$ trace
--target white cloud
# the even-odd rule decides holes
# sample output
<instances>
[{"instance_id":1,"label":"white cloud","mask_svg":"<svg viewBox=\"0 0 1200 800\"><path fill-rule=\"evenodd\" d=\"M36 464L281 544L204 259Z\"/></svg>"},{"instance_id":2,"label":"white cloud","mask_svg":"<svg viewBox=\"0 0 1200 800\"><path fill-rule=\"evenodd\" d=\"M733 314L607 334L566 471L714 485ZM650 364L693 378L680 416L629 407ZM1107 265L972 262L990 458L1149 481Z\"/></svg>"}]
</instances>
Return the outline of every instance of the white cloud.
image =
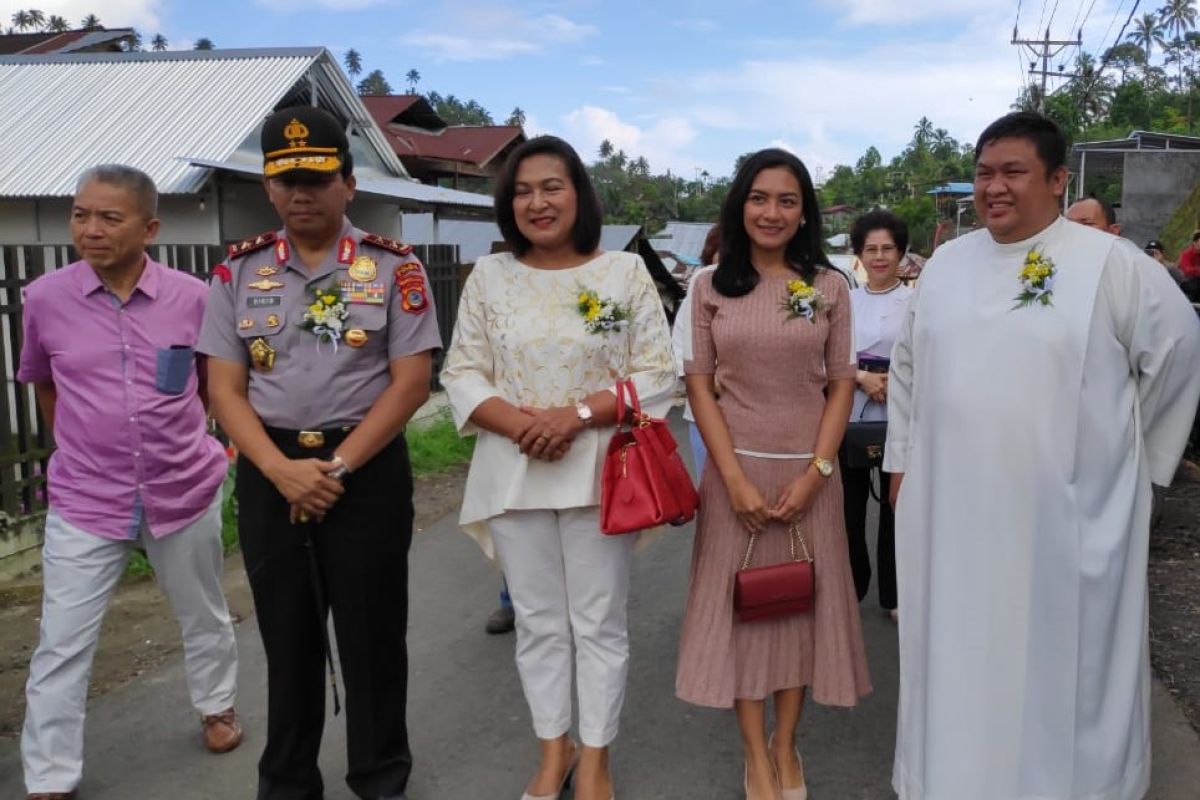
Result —
<instances>
[{"instance_id":1,"label":"white cloud","mask_svg":"<svg viewBox=\"0 0 1200 800\"><path fill-rule=\"evenodd\" d=\"M108 28L135 27L147 38L147 32L156 31L162 21L157 9L164 4L159 0L105 0L101 3L94 0L39 0L10 8L8 3L0 4L0 22L6 27L10 25L12 14L20 8L38 8L48 17L52 15L62 16L73 27L78 26L84 17L92 13L98 16L102 25Z\"/></svg>"},{"instance_id":2,"label":"white cloud","mask_svg":"<svg viewBox=\"0 0 1200 800\"><path fill-rule=\"evenodd\" d=\"M689 174L697 162L688 152L688 148L695 142L697 134L695 126L687 119L672 116L657 118L649 126L643 127L624 121L615 111L589 104L564 115L562 135L571 142L586 160L593 160L602 141L606 139L631 157L644 156L656 172L668 169Z\"/></svg>"},{"instance_id":3,"label":"white cloud","mask_svg":"<svg viewBox=\"0 0 1200 800\"><path fill-rule=\"evenodd\" d=\"M559 46L583 41L598 32L593 26L577 23L558 14L531 16L499 6L488 6L453 15L453 21L437 29L429 28L415 30L401 38L401 43L427 51L437 60L454 61L503 60L517 55L538 53Z\"/></svg>"},{"instance_id":4,"label":"white cloud","mask_svg":"<svg viewBox=\"0 0 1200 800\"><path fill-rule=\"evenodd\" d=\"M826 0L825 4L841 10L847 23L857 25L883 25L888 26L928 19L940 20L969 18L996 10L995 0L957 0L953 4L942 0L905 0L901 3L894 0ZM1006 7L1005 14L1011 14Z\"/></svg>"},{"instance_id":5,"label":"white cloud","mask_svg":"<svg viewBox=\"0 0 1200 800\"><path fill-rule=\"evenodd\" d=\"M604 59L597 56L586 56L580 59L580 66L595 67L605 66L608 62Z\"/></svg>"},{"instance_id":6,"label":"white cloud","mask_svg":"<svg viewBox=\"0 0 1200 800\"><path fill-rule=\"evenodd\" d=\"M294 11L304 7L313 7L339 11L351 11L389 4L392 0L255 0L256 4L280 11Z\"/></svg>"}]
</instances>

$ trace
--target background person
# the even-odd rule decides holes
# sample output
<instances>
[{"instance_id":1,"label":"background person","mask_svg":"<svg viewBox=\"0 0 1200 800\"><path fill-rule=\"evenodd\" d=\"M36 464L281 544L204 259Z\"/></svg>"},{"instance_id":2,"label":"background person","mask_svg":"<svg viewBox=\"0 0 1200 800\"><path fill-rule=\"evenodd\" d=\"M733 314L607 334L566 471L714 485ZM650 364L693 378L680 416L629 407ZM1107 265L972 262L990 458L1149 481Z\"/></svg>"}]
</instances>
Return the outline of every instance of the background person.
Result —
<instances>
[{"instance_id":1,"label":"background person","mask_svg":"<svg viewBox=\"0 0 1200 800\"><path fill-rule=\"evenodd\" d=\"M1117 236L1121 235L1121 226L1118 222L1115 210L1111 204L1096 197L1091 196L1075 202L1067 210L1066 216L1068 220L1094 228Z\"/></svg>"},{"instance_id":2,"label":"background person","mask_svg":"<svg viewBox=\"0 0 1200 800\"><path fill-rule=\"evenodd\" d=\"M234 749L242 739L235 708L237 653L231 620L222 591L221 490L228 466L223 446L207 433L202 360L194 354L207 296L202 281L151 260L144 251L158 233L157 192L149 176L128 166L106 165L87 170L78 180L69 226L79 261L34 280L25 291L24 336L17 380L32 384L44 422L53 431L56 448L50 459L43 559L43 603L39 640L30 664L21 752L29 797L45 800L72 797L82 775L84 719L89 675L105 610L135 546L142 545L181 625L186 675L192 703L202 717L205 745L215 753Z\"/></svg>"},{"instance_id":3,"label":"background person","mask_svg":"<svg viewBox=\"0 0 1200 800\"><path fill-rule=\"evenodd\" d=\"M321 800L324 785L317 762L325 716L327 620L332 612L346 693L347 783L359 798L403 798L412 767L406 719L407 671L408 556L413 524L412 476L403 427L429 395L432 351L442 345L424 271L407 246L354 228L344 214L355 190L352 159L342 123L323 109L309 106L282 109L263 121L264 188L284 227L232 247L230 264L216 269L199 348L210 356L210 386L215 416L239 452L237 475L239 536L267 659L268 731L259 766L258 800Z\"/></svg>"},{"instance_id":4,"label":"background person","mask_svg":"<svg viewBox=\"0 0 1200 800\"><path fill-rule=\"evenodd\" d=\"M866 284L852 290L850 295L858 363L854 401L850 414L850 421L887 421L887 372L893 347L900 330L913 289L903 283L898 276L900 262L908 247L908 231L905 222L890 211L876 209L858 218L851 227L850 236L853 251L863 264L867 278ZM847 536L857 597L860 602L866 597L872 573L866 535L867 507L871 494L872 471L868 468L850 468L841 463ZM876 556L879 604L895 620L897 610L894 514L891 505L885 500L879 504ZM886 495L886 484L881 479L880 494Z\"/></svg>"},{"instance_id":5,"label":"background person","mask_svg":"<svg viewBox=\"0 0 1200 800\"><path fill-rule=\"evenodd\" d=\"M678 374L682 377L684 373L684 364L691 358L692 344L691 302L691 289L699 275L712 270L719 250L719 225L714 225L708 232L700 257L702 268L695 271L689 282L689 291L681 302L672 327L672 346ZM703 472L707 453L689 402L685 398L683 418L687 424L695 474L698 481Z\"/></svg>"},{"instance_id":6,"label":"background person","mask_svg":"<svg viewBox=\"0 0 1200 800\"><path fill-rule=\"evenodd\" d=\"M685 365L688 396L710 455L700 483L701 500L675 688L680 699L702 706L735 709L744 749L747 798L758 800L806 798L806 782L794 739L808 685L819 703L852 707L870 688L858 610L848 559L840 478L834 464L853 401L855 367L848 282L828 262L822 250L821 224L815 188L803 163L786 151L768 148L747 158L735 177L721 213L720 255L717 269L698 277L692 291L693 352ZM734 580L752 534L761 534L755 550L755 567L790 560L789 529L799 523L813 558L817 589L811 613L743 623L736 620L732 603ZM794 316L786 305L801 281L822 296L808 318ZM765 700L774 699L775 731L768 745Z\"/></svg>"},{"instance_id":7,"label":"background person","mask_svg":"<svg viewBox=\"0 0 1200 800\"><path fill-rule=\"evenodd\" d=\"M557 798L578 757L568 734L572 720L572 649L574 656L581 744L574 792L576 800L610 800L613 794L607 750L617 733L629 658L626 606L635 535L605 536L599 529L599 476L616 417L615 383L631 377L645 409L660 417L672 397L675 381L668 326L655 286L638 255L598 251L602 212L582 161L569 144L554 137L538 136L513 151L498 179L495 192L498 224L512 252L480 257L465 285L453 339L441 377L461 432L478 432L460 520L488 554L499 557L516 613L516 661L541 748L541 764L525 788L527 798Z\"/></svg>"}]
</instances>

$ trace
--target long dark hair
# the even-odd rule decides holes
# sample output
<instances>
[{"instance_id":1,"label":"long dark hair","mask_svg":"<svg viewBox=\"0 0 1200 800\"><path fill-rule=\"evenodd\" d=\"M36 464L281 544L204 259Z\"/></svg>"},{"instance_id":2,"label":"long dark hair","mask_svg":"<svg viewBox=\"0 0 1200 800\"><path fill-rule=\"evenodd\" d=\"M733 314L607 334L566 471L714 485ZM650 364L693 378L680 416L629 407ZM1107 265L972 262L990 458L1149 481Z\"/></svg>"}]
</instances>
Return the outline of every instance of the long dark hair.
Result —
<instances>
[{"instance_id":1,"label":"long dark hair","mask_svg":"<svg viewBox=\"0 0 1200 800\"><path fill-rule=\"evenodd\" d=\"M498 226L504 238L515 254L522 257L532 245L519 229L513 209L517 171L523 159L537 155L552 155L563 162L574 188L577 200L576 217L571 236L575 251L582 255L592 253L599 245L603 220L602 208L583 162L572 146L560 138L548 135L542 135L530 139L512 151L497 179L494 192L494 203Z\"/></svg>"},{"instance_id":2,"label":"long dark hair","mask_svg":"<svg viewBox=\"0 0 1200 800\"><path fill-rule=\"evenodd\" d=\"M744 160L731 185L720 214L720 258L712 280L714 288L725 297L744 296L754 289L759 280L759 275L750 260L751 244L744 222L744 209L755 179L762 170L777 167L788 168L799 182L804 222L786 246L785 254L788 265L810 284L813 280L818 267L833 268L823 250L822 228L818 200L813 182L804 164L794 155L782 149L772 148L759 151Z\"/></svg>"}]
</instances>

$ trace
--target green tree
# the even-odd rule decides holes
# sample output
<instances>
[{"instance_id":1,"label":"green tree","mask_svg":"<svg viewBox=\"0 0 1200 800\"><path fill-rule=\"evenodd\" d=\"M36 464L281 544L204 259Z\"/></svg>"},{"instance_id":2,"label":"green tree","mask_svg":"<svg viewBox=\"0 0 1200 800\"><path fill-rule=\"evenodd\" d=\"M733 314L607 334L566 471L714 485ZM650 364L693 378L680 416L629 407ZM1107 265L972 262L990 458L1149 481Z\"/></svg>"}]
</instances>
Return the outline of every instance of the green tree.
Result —
<instances>
[{"instance_id":1,"label":"green tree","mask_svg":"<svg viewBox=\"0 0 1200 800\"><path fill-rule=\"evenodd\" d=\"M615 149L611 141L607 139L604 139L599 146L599 156L601 160L606 160L612 156L615 151Z\"/></svg>"},{"instance_id":2,"label":"green tree","mask_svg":"<svg viewBox=\"0 0 1200 800\"><path fill-rule=\"evenodd\" d=\"M1164 30L1159 16L1153 13L1147 12L1134 22L1133 29L1126 38L1144 50L1146 63L1151 61L1153 45L1165 45Z\"/></svg>"},{"instance_id":3,"label":"green tree","mask_svg":"<svg viewBox=\"0 0 1200 800\"><path fill-rule=\"evenodd\" d=\"M87 14L81 21L80 28L83 30L96 30L102 28L99 17L94 14Z\"/></svg>"},{"instance_id":4,"label":"green tree","mask_svg":"<svg viewBox=\"0 0 1200 800\"><path fill-rule=\"evenodd\" d=\"M71 30L70 24L66 21L64 17L57 15L50 15L45 24L45 31L59 33Z\"/></svg>"},{"instance_id":5,"label":"green tree","mask_svg":"<svg viewBox=\"0 0 1200 800\"><path fill-rule=\"evenodd\" d=\"M373 95L388 95L392 94L392 88L381 70L376 69L369 73L363 80L358 83L357 88L358 94L362 96Z\"/></svg>"},{"instance_id":6,"label":"green tree","mask_svg":"<svg viewBox=\"0 0 1200 800\"><path fill-rule=\"evenodd\" d=\"M1159 11L1159 17L1166 33L1179 40L1188 32L1195 29L1197 21L1197 12L1194 5L1194 0L1166 0L1165 4Z\"/></svg>"},{"instance_id":7,"label":"green tree","mask_svg":"<svg viewBox=\"0 0 1200 800\"><path fill-rule=\"evenodd\" d=\"M161 33L157 33L151 40L151 47L153 51L158 52L166 51L168 48L168 40Z\"/></svg>"},{"instance_id":8,"label":"green tree","mask_svg":"<svg viewBox=\"0 0 1200 800\"><path fill-rule=\"evenodd\" d=\"M206 37L203 37L195 41L193 48L195 50L212 50L216 48L212 40Z\"/></svg>"},{"instance_id":9,"label":"green tree","mask_svg":"<svg viewBox=\"0 0 1200 800\"><path fill-rule=\"evenodd\" d=\"M405 79L408 84L410 94L415 94L417 86L421 80L421 75L419 71L412 67L405 75Z\"/></svg>"},{"instance_id":10,"label":"green tree","mask_svg":"<svg viewBox=\"0 0 1200 800\"><path fill-rule=\"evenodd\" d=\"M356 79L362 72L363 68L361 56L359 52L353 48L349 48L344 55L344 64L347 72L352 80Z\"/></svg>"},{"instance_id":11,"label":"green tree","mask_svg":"<svg viewBox=\"0 0 1200 800\"><path fill-rule=\"evenodd\" d=\"M29 11L21 10L12 13L11 20L16 30L24 32L33 27L38 27L33 20Z\"/></svg>"},{"instance_id":12,"label":"green tree","mask_svg":"<svg viewBox=\"0 0 1200 800\"><path fill-rule=\"evenodd\" d=\"M131 34L125 39L124 48L126 52L139 52L143 50L143 40L141 34L136 29L132 29Z\"/></svg>"},{"instance_id":13,"label":"green tree","mask_svg":"<svg viewBox=\"0 0 1200 800\"><path fill-rule=\"evenodd\" d=\"M438 115L450 125L495 125L494 120L488 111L475 100L462 101L453 94L443 96L432 90L426 97Z\"/></svg>"},{"instance_id":14,"label":"green tree","mask_svg":"<svg viewBox=\"0 0 1200 800\"><path fill-rule=\"evenodd\" d=\"M509 116L506 122L507 125L513 126L524 127L526 120L526 112L519 107L515 107Z\"/></svg>"}]
</instances>

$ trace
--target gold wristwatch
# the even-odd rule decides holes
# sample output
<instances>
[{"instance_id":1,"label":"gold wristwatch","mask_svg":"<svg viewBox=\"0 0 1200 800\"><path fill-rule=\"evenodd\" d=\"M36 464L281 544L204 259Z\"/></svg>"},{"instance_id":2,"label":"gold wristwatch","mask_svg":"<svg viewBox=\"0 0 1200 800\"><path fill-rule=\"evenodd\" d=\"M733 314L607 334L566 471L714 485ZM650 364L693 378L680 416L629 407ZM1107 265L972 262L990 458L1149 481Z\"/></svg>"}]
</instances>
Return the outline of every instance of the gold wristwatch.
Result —
<instances>
[{"instance_id":1,"label":"gold wristwatch","mask_svg":"<svg viewBox=\"0 0 1200 800\"><path fill-rule=\"evenodd\" d=\"M816 468L819 474L823 478L829 478L833 473L833 463L829 460L825 459L818 455L814 455L811 461L812 465Z\"/></svg>"}]
</instances>

